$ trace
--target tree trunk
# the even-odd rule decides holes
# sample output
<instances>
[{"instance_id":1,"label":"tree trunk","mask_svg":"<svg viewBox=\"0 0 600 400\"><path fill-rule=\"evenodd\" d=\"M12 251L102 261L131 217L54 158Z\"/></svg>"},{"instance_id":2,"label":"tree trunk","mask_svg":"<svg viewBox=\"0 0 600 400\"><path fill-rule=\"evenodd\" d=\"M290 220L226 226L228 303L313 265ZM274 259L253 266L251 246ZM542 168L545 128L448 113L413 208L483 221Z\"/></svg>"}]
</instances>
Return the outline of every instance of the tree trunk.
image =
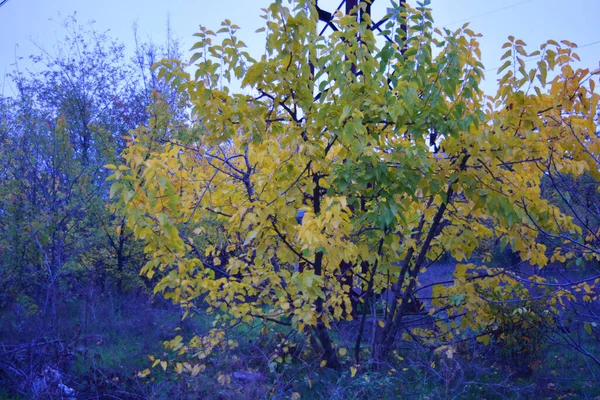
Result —
<instances>
[{"instance_id":1,"label":"tree trunk","mask_svg":"<svg viewBox=\"0 0 600 400\"><path fill-rule=\"evenodd\" d=\"M326 327L323 321L324 316L323 301L322 297L318 297L316 301L317 323L315 329L316 335L322 347L324 359L327 361L327 365L331 368L337 369L341 366L334 348L333 343ZM321 189L319 183L319 174L313 174L313 181L315 185L313 191L313 209L316 216L320 213L321 205L320 199L321 195ZM315 275L322 276L323 252L320 251L315 253L314 269Z\"/></svg>"},{"instance_id":2,"label":"tree trunk","mask_svg":"<svg viewBox=\"0 0 600 400\"><path fill-rule=\"evenodd\" d=\"M453 195L454 190L453 186L456 180L448 182L448 188L446 192L446 200L440 204L418 254L411 267L411 262L415 253L413 249L409 250L397 282L392 299L390 312L386 319L384 327L379 331L377 336L373 355L375 360L380 362L384 361L389 355L396 336L400 328L402 320L407 311L411 297L412 299L416 285L416 279L421 268L424 264L433 239L438 236L443 228L442 220L447 206ZM463 171L470 156L465 154L458 169ZM418 237L422 236L424 225L424 215L423 215L417 231ZM404 282L407 272L410 279L408 285L404 291L402 290L404 286ZM399 300L401 300L399 308L398 305Z\"/></svg>"}]
</instances>

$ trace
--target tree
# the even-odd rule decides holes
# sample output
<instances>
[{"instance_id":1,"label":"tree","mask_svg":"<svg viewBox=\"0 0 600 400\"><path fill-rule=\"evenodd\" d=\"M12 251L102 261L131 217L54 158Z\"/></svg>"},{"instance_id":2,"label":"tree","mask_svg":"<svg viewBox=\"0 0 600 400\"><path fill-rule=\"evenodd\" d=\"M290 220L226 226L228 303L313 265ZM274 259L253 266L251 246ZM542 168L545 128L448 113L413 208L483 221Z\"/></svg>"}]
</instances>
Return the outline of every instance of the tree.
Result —
<instances>
[{"instance_id":1,"label":"tree","mask_svg":"<svg viewBox=\"0 0 600 400\"><path fill-rule=\"evenodd\" d=\"M82 296L90 300L96 287L104 288L113 283L120 289L129 283L137 281L137 271L142 261L140 245L134 242L130 231L121 228L115 235L115 228L122 223L108 208L109 190L103 165L117 160L124 145L123 135L148 119L146 108L152 101L150 83L142 87L141 80L151 73L149 66L123 64L124 47L103 34L79 26L73 17L64 21L66 37L52 52L40 48L40 54L32 57L36 71L14 72L11 76L17 90L15 97L0 98L0 161L2 165L0 196L0 226L6 234L0 240L0 265L3 272L0 280L3 290L2 306L25 301L32 312L41 310L49 325L56 328L56 297ZM144 54L140 49L138 62Z\"/></svg>"},{"instance_id":2,"label":"tree","mask_svg":"<svg viewBox=\"0 0 600 400\"><path fill-rule=\"evenodd\" d=\"M155 124L137 129L123 155L125 163L114 170L112 191L136 236L145 240L149 260L142 272L151 277L158 269L166 274L155 289L190 311L203 300L216 315L217 326L206 338L194 338L185 348L179 336L170 347L204 356L218 343L229 324L259 320L309 334L314 348L330 367L340 366L338 354L346 355L327 329L333 324L351 324L360 309L353 359L359 364L368 309L385 293L383 312L374 322L369 358L379 362L386 360L399 336L438 346L462 335L476 335L484 344L508 322L496 317L497 303L519 303L525 315L539 316L534 306L543 305L554 314L569 292L561 290L538 296L509 271L487 267L486 262L466 264L481 240L498 237L531 264L543 266L548 262L547 248L539 239L539 229L552 233L579 231L575 222L539 194L544 166L565 140L553 116L567 119L577 134L589 138L596 129L593 112L599 100L586 70L572 71L573 44L549 42L529 54L523 41L509 37L498 94L489 98L478 88L484 72L476 35L466 25L455 31L434 29L427 4L394 6L381 36L374 35L368 13L335 16L336 31L327 37L317 34L318 12L311 1L295 1L290 9L275 1L266 11L266 54L256 61L244 50L245 44L237 38L238 27L226 20L217 33L202 27L189 65L176 60L163 61L159 74L188 98L195 123L174 125L165 111L155 112ZM419 278L447 252L458 262L453 279L436 284L427 311L438 326L429 332L409 330L405 318L415 307ZM585 157L563 147L564 168L574 171L592 168ZM528 71L524 59L539 56L536 66ZM247 92L235 93L236 81Z\"/></svg>"}]
</instances>

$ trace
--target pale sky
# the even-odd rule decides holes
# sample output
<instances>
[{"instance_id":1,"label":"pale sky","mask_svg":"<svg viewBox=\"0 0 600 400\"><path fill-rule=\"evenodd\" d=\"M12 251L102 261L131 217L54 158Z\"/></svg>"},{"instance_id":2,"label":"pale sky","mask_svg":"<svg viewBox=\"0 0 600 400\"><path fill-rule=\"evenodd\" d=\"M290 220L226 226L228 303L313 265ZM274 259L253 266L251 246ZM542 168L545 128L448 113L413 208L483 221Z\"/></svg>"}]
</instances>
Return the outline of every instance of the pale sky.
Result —
<instances>
[{"instance_id":1,"label":"pale sky","mask_svg":"<svg viewBox=\"0 0 600 400\"><path fill-rule=\"evenodd\" d=\"M227 18L241 27L240 38L249 45L251 54L259 56L264 48L264 34L254 34L255 30L263 26L260 8L268 5L271 0L173 0L169 1L145 0L9 0L0 10L0 72L2 76L13 68L16 59L38 53L35 42L49 50L65 33L59 22L64 17L77 13L77 20L83 24L95 19L97 29L101 31L108 30L111 36L124 42L129 49L133 48L132 24L137 23L139 36L142 41L150 39L157 44L165 44L167 16L169 17L175 37L181 40L184 50L189 49L194 41L192 36L200 25L218 29L222 20ZM468 21L472 30L484 34L480 40L483 56L483 62L487 68L485 90L490 91L495 89L495 70L500 64L501 46L510 34L521 39L534 49L547 39L561 40L565 38L583 47L577 51L582 60L581 65L592 70L598 68L600 60L600 0L527 0L432 0L433 13L436 25L455 29ZM384 16L389 0L374 0L373 19ZM341 0L320 0L319 5L332 12ZM11 90L0 78L0 92L9 95ZM19 60L19 68L28 67L27 60Z\"/></svg>"}]
</instances>

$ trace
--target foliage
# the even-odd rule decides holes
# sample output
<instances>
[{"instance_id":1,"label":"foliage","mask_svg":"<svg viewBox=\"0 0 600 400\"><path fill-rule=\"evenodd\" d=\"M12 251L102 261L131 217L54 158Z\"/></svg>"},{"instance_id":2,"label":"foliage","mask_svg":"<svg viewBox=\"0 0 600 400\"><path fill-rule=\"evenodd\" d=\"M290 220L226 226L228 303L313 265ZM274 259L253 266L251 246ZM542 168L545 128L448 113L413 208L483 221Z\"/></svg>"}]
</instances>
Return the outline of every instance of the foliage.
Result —
<instances>
[{"instance_id":1,"label":"foliage","mask_svg":"<svg viewBox=\"0 0 600 400\"><path fill-rule=\"evenodd\" d=\"M202 359L226 337L221 334L230 325L261 320L306 333L324 365L339 367L339 357L359 366L368 311L385 292L384 312L374 326L368 359L380 363L387 360L399 334L434 347L474 334L487 344L490 334L520 320L520 313L506 313L499 319L496 304L515 302L526 311L542 297L556 316L567 298L574 298L566 288L531 293L542 278L525 279L502 269L488 268L489 256L478 265L465 264L481 241L496 239L533 265L546 266L550 252L553 258L572 257L572 252L549 248L540 241L540 230L552 235L578 233L582 228L539 193L545 166L554 163L565 174L599 173L595 163L598 98L588 70L573 70L574 43L549 41L530 53L524 42L511 37L506 45L497 96L484 96L478 86L484 72L476 35L466 25L455 31L434 29L428 7L394 6L381 36L371 31L369 14L335 15L337 30L328 37L317 34L318 13L309 1L297 1L289 8L277 1L265 9L266 53L258 60L252 59L237 36L238 27L226 20L216 33L202 26L189 65L171 60L162 62L159 73L191 102L194 124L176 124L165 110L155 110L152 125L138 128L127 145L122 166L109 165L115 181L111 190L136 237L145 240L149 260L142 272L151 278L159 270L165 274L154 290L191 311L206 301L209 313L217 311L213 334L180 346L180 351ZM405 321L416 300L419 279L447 252L458 262L452 280L438 283L426 311L436 322L436 329L406 331ZM351 325L357 316L360 326L352 352L338 346L329 330L334 324ZM540 57L533 69L526 69L526 57ZM356 313L358 303L365 303L362 316ZM591 145L584 150L575 145L582 141ZM234 91L237 81L245 92Z\"/></svg>"},{"instance_id":2,"label":"foliage","mask_svg":"<svg viewBox=\"0 0 600 400\"><path fill-rule=\"evenodd\" d=\"M146 107L153 102L152 92L164 89L165 96L172 102L178 96L163 83L152 87L153 72L142 63L124 62L126 55L124 46L91 28L82 28L72 17L64 21L66 38L51 51L40 49L40 54L30 57L34 64L31 70L16 69L8 77L15 89L12 97L0 96L0 232L0 294L1 342L0 385L33 396L33 386L49 370L69 373L69 367L61 361L63 352L72 350L79 337L86 337L94 325L98 303L105 302L117 313L124 310L130 294L147 291L147 284L137 274L145 260L142 246L109 207L109 184L105 181L108 173L101 167L108 162L116 162L125 143L122 136L148 119ZM160 47L140 47L137 57L160 57ZM22 357L28 348L31 358ZM170 56L178 54L173 47Z\"/></svg>"},{"instance_id":3,"label":"foliage","mask_svg":"<svg viewBox=\"0 0 600 400\"><path fill-rule=\"evenodd\" d=\"M127 61L124 47L104 34L80 28L72 18L66 21L67 38L52 53L41 49L34 70L12 73L15 95L0 100L0 246L0 397L50 398L67 396L137 398L413 398L544 398L597 396L599 337L598 275L598 103L593 72L573 69L575 44L549 41L531 54L523 42L509 37L500 72L500 89L493 98L482 94L478 86L483 74L476 34L466 26L454 31L435 29L426 3L414 8L394 7L376 34L366 4L349 15L335 14L332 35L320 36L313 1L276 2L264 10L266 45L264 55L256 59L246 52L237 26L226 20L217 33L201 27L190 63L180 62L176 42L170 39L165 48L137 42L134 57ZM159 296L149 298L150 285ZM163 56L168 58L149 70Z\"/></svg>"}]
</instances>

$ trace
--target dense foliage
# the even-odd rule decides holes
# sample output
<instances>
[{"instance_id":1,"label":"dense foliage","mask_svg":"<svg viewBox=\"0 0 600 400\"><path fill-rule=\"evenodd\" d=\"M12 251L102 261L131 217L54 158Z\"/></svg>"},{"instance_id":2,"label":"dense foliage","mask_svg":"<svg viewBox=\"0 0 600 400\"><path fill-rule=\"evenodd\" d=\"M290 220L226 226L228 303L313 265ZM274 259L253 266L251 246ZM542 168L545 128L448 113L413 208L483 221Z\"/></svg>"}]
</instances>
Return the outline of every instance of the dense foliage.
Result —
<instances>
[{"instance_id":1,"label":"dense foliage","mask_svg":"<svg viewBox=\"0 0 600 400\"><path fill-rule=\"evenodd\" d=\"M492 255L472 258L480 243L492 239L509 246L527 264L544 268L550 261L578 257L595 260L594 251L583 255L571 247L546 245L542 237L563 235L574 242L582 227L541 195L541 184L549 168L576 177L586 172L598 177L596 123L599 102L588 70L572 70L575 44L550 42L529 53L524 42L509 37L500 73L500 88L494 98L484 95L478 85L484 74L476 35L465 26L453 32L434 28L428 8L394 7L381 35L374 34L365 4L353 14L336 16L337 31L328 36L318 35L318 12L307 2L294 2L290 9L275 1L265 12L267 23L266 55L255 61L235 34L238 28L227 20L217 34L202 27L192 60L193 74L176 60L162 62L160 73L191 102L194 125L172 126L165 115L163 125L137 131L123 154L126 163L115 169L113 187L130 228L145 241L150 260L142 271L150 277L158 270L167 272L155 289L190 311L207 302L209 313L217 311L214 330L185 344L179 336L169 346L203 359L225 339L229 324L263 322L288 326L290 331L307 332L314 352L323 356L323 365L339 368L339 354L352 365L353 375L361 361L366 323L373 325L366 360L387 362L400 337L434 347L449 346L466 337L477 337L480 342L520 340L505 332L507 326L551 326L573 294L569 287L549 287L536 275L527 278L490 265ZM452 279L428 284L432 294L425 303L418 299L422 276L435 275L435 261L446 254L457 262ZM359 319L353 352L348 352L330 334L333 324L353 324ZM406 316L425 310L434 327L407 329ZM596 299L594 281L586 281L586 300ZM526 68L526 57L540 58L532 68ZM239 80L246 94L230 89Z\"/></svg>"},{"instance_id":2,"label":"dense foliage","mask_svg":"<svg viewBox=\"0 0 600 400\"><path fill-rule=\"evenodd\" d=\"M31 388L48 361L42 353L63 353L72 359L76 339L84 340L95 332L100 305L109 302L115 307L111 315L119 314L133 295L147 293L149 285L139 277L139 270L145 261L142 244L134 240L132 232L125 227L123 219L110 210L108 172L103 167L106 163L117 162L126 142L122 138L130 130L149 121L148 106L153 102L152 91L161 90L161 85L149 67L163 56L155 45L139 45L134 61L126 62L125 47L106 35L81 26L72 18L64 20L65 40L52 52L43 51L30 59L30 69L12 72L10 79L13 96L0 98L0 258L0 339L4 350L0 356L0 387L20 387L21 392L35 395ZM55 343L60 348L46 349L39 343ZM173 102L172 91L166 89L163 97ZM23 347L23 343L32 343L34 348Z\"/></svg>"},{"instance_id":3,"label":"dense foliage","mask_svg":"<svg viewBox=\"0 0 600 400\"><path fill-rule=\"evenodd\" d=\"M374 28L366 1L348 14L335 13L326 34L314 1L276 1L264 10L265 53L257 59L247 52L238 26L226 20L216 32L201 26L190 62L181 61L175 41L163 48L140 43L130 61L123 46L104 35L66 20L67 37L55 54L44 51L33 58L36 70L11 74L14 96L0 97L0 313L0 397L47 398L467 398L598 397L600 312L598 305L600 270L599 158L597 72L573 67L578 58L575 43L548 41L532 52L523 41L509 37L498 73L499 91L491 97L479 88L484 75L477 35L466 25L454 31L435 28L427 1L415 8L392 3L385 21Z\"/></svg>"}]
</instances>

